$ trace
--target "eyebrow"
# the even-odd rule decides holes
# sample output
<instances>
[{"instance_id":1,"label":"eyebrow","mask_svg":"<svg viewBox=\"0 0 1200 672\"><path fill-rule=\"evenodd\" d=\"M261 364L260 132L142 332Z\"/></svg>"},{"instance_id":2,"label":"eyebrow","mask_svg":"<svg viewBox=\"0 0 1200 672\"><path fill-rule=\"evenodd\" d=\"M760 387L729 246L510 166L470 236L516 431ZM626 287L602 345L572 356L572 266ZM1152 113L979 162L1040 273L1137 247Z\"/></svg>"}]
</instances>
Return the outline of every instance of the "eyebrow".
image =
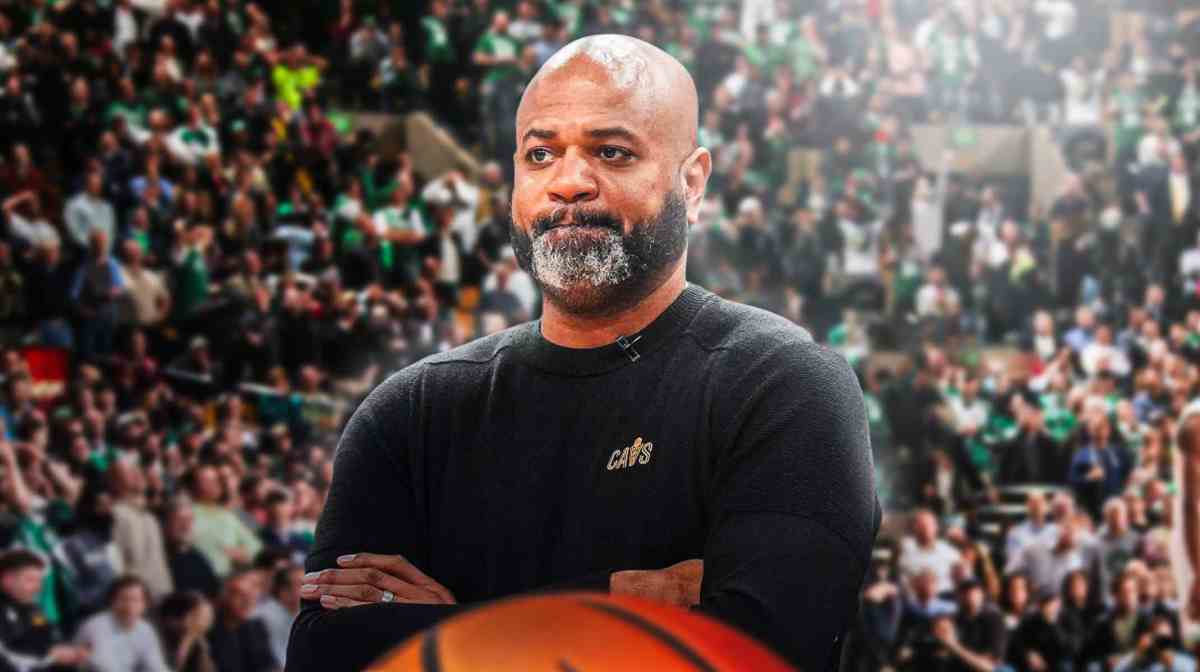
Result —
<instances>
[{"instance_id":1,"label":"eyebrow","mask_svg":"<svg viewBox=\"0 0 1200 672\"><path fill-rule=\"evenodd\" d=\"M584 134L591 138L597 139L612 138L621 138L636 144L639 140L637 135L631 131L623 127L615 126L617 127L608 127L586 130ZM557 132L552 130L535 128L530 128L522 137L522 144L531 137L546 140L553 140L558 136Z\"/></svg>"}]
</instances>

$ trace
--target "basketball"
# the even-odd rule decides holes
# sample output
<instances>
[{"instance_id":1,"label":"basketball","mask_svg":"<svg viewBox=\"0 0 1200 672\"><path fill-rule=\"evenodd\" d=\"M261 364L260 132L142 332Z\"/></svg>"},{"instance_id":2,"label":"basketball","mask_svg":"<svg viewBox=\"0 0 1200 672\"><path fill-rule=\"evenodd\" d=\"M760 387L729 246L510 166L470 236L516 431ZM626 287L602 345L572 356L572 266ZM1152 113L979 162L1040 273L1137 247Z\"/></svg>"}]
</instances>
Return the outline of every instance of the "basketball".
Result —
<instances>
[{"instance_id":1,"label":"basketball","mask_svg":"<svg viewBox=\"0 0 1200 672\"><path fill-rule=\"evenodd\" d=\"M482 670L536 672L542 670L560 672L591 672L597 670L653 669L668 672L676 670L724 672L745 671L766 672L792 670L783 660L750 638L712 619L681 609L634 598L583 593L512 598L457 616L409 639L369 668L372 672L461 672Z\"/></svg>"}]
</instances>

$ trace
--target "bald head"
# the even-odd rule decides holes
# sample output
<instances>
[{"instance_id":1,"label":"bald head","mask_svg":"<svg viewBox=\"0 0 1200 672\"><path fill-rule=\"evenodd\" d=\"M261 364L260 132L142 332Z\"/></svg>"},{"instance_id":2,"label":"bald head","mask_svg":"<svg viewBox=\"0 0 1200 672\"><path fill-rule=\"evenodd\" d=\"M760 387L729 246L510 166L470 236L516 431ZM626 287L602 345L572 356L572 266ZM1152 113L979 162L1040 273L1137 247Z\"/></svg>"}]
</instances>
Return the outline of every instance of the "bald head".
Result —
<instances>
[{"instance_id":1,"label":"bald head","mask_svg":"<svg viewBox=\"0 0 1200 672\"><path fill-rule=\"evenodd\" d=\"M591 89L598 103L618 106L631 115L631 121L644 125L646 131L680 161L695 148L698 124L698 95L692 77L680 62L660 48L634 37L612 34L603 34L580 38L561 48L538 70L523 94L517 114L518 142L523 124L534 115L563 101L566 84Z\"/></svg>"}]
</instances>

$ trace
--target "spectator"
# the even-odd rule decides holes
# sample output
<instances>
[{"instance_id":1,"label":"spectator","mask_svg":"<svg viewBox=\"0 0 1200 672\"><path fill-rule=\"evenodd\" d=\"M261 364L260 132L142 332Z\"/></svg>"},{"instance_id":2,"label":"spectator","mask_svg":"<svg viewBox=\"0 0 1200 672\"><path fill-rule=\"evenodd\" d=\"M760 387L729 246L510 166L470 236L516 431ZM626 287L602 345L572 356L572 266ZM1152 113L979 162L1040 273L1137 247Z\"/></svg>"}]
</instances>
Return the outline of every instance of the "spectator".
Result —
<instances>
[{"instance_id":1,"label":"spectator","mask_svg":"<svg viewBox=\"0 0 1200 672\"><path fill-rule=\"evenodd\" d=\"M111 588L124 572L123 562L118 548L113 539L113 524L112 499L99 480L93 480L84 490L77 503L78 513L78 523L75 531L64 539L59 554L64 559L70 574L76 578L77 592L73 597L78 601L77 608L82 615L88 616L104 608Z\"/></svg>"},{"instance_id":2,"label":"spectator","mask_svg":"<svg viewBox=\"0 0 1200 672\"><path fill-rule=\"evenodd\" d=\"M112 204L103 197L104 176L97 170L88 173L85 179L85 189L68 201L63 217L72 242L81 249L89 249L92 244L94 232L101 232L105 243L104 252L107 254L117 232L116 218Z\"/></svg>"},{"instance_id":3,"label":"spectator","mask_svg":"<svg viewBox=\"0 0 1200 672\"><path fill-rule=\"evenodd\" d=\"M1104 500L1119 493L1130 466L1124 449L1112 440L1111 424L1105 415L1096 415L1089 424L1090 441L1078 449L1072 458L1070 466L1070 481L1082 505L1093 515L1098 516Z\"/></svg>"},{"instance_id":4,"label":"spectator","mask_svg":"<svg viewBox=\"0 0 1200 672\"><path fill-rule=\"evenodd\" d=\"M1144 627L1147 615L1140 609L1137 577L1128 571L1117 576L1111 585L1112 605L1099 620L1089 637L1084 649L1085 658L1091 660L1101 659L1114 666L1122 656L1120 652L1133 650L1137 643L1140 627Z\"/></svg>"},{"instance_id":5,"label":"spectator","mask_svg":"<svg viewBox=\"0 0 1200 672\"><path fill-rule=\"evenodd\" d=\"M195 546L205 557L218 577L228 576L236 564L247 565L262 547L258 539L223 501L222 485L216 467L210 464L201 464L190 473L190 494L193 499L194 528L191 535Z\"/></svg>"},{"instance_id":6,"label":"spectator","mask_svg":"<svg viewBox=\"0 0 1200 672\"><path fill-rule=\"evenodd\" d=\"M968 581L958 586L958 609L953 619L941 619L934 624L934 635L948 650L957 663L957 669L970 670L999 665L1003 661L1008 642L1008 636L1002 615L993 606L986 603L986 595L983 585L977 581Z\"/></svg>"},{"instance_id":7,"label":"spectator","mask_svg":"<svg viewBox=\"0 0 1200 672\"><path fill-rule=\"evenodd\" d=\"M927 510L919 510L913 517L911 536L906 536L902 541L900 560L900 574L907 581L911 581L919 574L925 571L932 571L935 593L939 594L952 591L951 572L952 566L961 559L958 551L951 545L938 537L938 523L933 513Z\"/></svg>"},{"instance_id":8,"label":"spectator","mask_svg":"<svg viewBox=\"0 0 1200 672\"><path fill-rule=\"evenodd\" d=\"M162 602L160 608L160 636L171 667L178 672L217 672L219 668L213 658L207 635L213 627L214 617L212 607L202 594L189 591L169 594Z\"/></svg>"},{"instance_id":9,"label":"spectator","mask_svg":"<svg viewBox=\"0 0 1200 672\"><path fill-rule=\"evenodd\" d=\"M1013 558L1020 557L1025 548L1034 545L1046 545L1053 544L1058 538L1058 528L1056 524L1048 519L1048 514L1045 495L1040 491L1036 490L1029 493L1026 498L1026 520L1010 528L1006 534L1005 553L1006 558Z\"/></svg>"},{"instance_id":10,"label":"spectator","mask_svg":"<svg viewBox=\"0 0 1200 672\"><path fill-rule=\"evenodd\" d=\"M87 258L76 272L69 294L76 304L79 321L77 332L81 357L86 359L106 356L112 350L118 315L118 299L126 289L120 267L109 255L109 240L104 230L98 229L90 234Z\"/></svg>"},{"instance_id":11,"label":"spectator","mask_svg":"<svg viewBox=\"0 0 1200 672\"><path fill-rule=\"evenodd\" d=\"M143 581L151 603L160 600L173 590L170 570L167 563L163 535L159 522L147 509L146 478L137 466L126 460L119 460L110 467L109 475L113 496L113 537L121 556L121 563L127 573Z\"/></svg>"},{"instance_id":12,"label":"spectator","mask_svg":"<svg viewBox=\"0 0 1200 672\"><path fill-rule=\"evenodd\" d=\"M1052 543L1033 543L1024 547L1019 555L1009 558L1005 568L1005 574L1018 572L1028 577L1031 590L1038 594L1058 591L1064 579L1071 572L1086 567L1088 548L1081 542L1078 521L1071 519L1061 519L1057 522L1058 536Z\"/></svg>"},{"instance_id":13,"label":"spectator","mask_svg":"<svg viewBox=\"0 0 1200 672\"><path fill-rule=\"evenodd\" d=\"M169 503L166 509L163 527L168 563L173 583L177 591L194 591L206 596L215 597L220 589L220 581L207 556L193 545L193 530L195 518L192 502L185 497L177 497Z\"/></svg>"},{"instance_id":14,"label":"spectator","mask_svg":"<svg viewBox=\"0 0 1200 672\"><path fill-rule=\"evenodd\" d=\"M302 566L287 563L274 570L270 577L270 592L258 605L255 610L255 617L263 623L269 635L271 651L279 668L285 667L287 649L292 623L300 608L300 588L303 572Z\"/></svg>"},{"instance_id":15,"label":"spectator","mask_svg":"<svg viewBox=\"0 0 1200 672\"><path fill-rule=\"evenodd\" d=\"M1030 612L1022 621L1013 635L1008 654L1008 661L1018 669L1041 670L1054 670L1071 669L1078 654L1077 642L1073 640L1063 626L1062 615L1062 598L1056 591L1039 596L1036 610Z\"/></svg>"},{"instance_id":16,"label":"spectator","mask_svg":"<svg viewBox=\"0 0 1200 672\"><path fill-rule=\"evenodd\" d=\"M251 616L259 597L258 583L253 571L234 572L226 578L218 604L216 619L209 635L209 642L216 667L223 672L267 672L280 669L272 652L270 635L265 625Z\"/></svg>"},{"instance_id":17,"label":"spectator","mask_svg":"<svg viewBox=\"0 0 1200 672\"><path fill-rule=\"evenodd\" d=\"M61 643L53 627L43 616L36 605L36 599L41 588L45 569L44 560L28 550L11 550L0 555L0 609L4 614L0 628L0 660L13 669L46 669L56 665L75 667L86 661L90 652L84 647Z\"/></svg>"},{"instance_id":18,"label":"spectator","mask_svg":"<svg viewBox=\"0 0 1200 672\"><path fill-rule=\"evenodd\" d=\"M109 586L108 609L94 615L82 624L75 640L92 652L87 661L90 668L102 672L116 672L136 669L151 672L166 672L170 669L164 658L157 635L144 618L150 599L145 585L135 577L125 575Z\"/></svg>"}]
</instances>

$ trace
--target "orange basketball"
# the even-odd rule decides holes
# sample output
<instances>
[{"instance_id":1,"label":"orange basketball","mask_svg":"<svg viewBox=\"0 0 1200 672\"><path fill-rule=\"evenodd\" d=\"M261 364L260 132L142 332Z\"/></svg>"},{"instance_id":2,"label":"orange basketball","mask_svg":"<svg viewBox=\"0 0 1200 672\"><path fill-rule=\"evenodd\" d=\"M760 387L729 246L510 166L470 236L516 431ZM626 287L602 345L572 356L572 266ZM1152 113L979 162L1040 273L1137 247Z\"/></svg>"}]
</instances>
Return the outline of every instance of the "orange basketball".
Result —
<instances>
[{"instance_id":1,"label":"orange basketball","mask_svg":"<svg viewBox=\"0 0 1200 672\"><path fill-rule=\"evenodd\" d=\"M369 667L372 672L447 672L506 671L539 672L594 672L604 670L636 670L737 672L781 672L794 670L772 652L743 634L716 621L682 609L628 597L588 593L562 594L511 598L456 616L410 639Z\"/></svg>"}]
</instances>

